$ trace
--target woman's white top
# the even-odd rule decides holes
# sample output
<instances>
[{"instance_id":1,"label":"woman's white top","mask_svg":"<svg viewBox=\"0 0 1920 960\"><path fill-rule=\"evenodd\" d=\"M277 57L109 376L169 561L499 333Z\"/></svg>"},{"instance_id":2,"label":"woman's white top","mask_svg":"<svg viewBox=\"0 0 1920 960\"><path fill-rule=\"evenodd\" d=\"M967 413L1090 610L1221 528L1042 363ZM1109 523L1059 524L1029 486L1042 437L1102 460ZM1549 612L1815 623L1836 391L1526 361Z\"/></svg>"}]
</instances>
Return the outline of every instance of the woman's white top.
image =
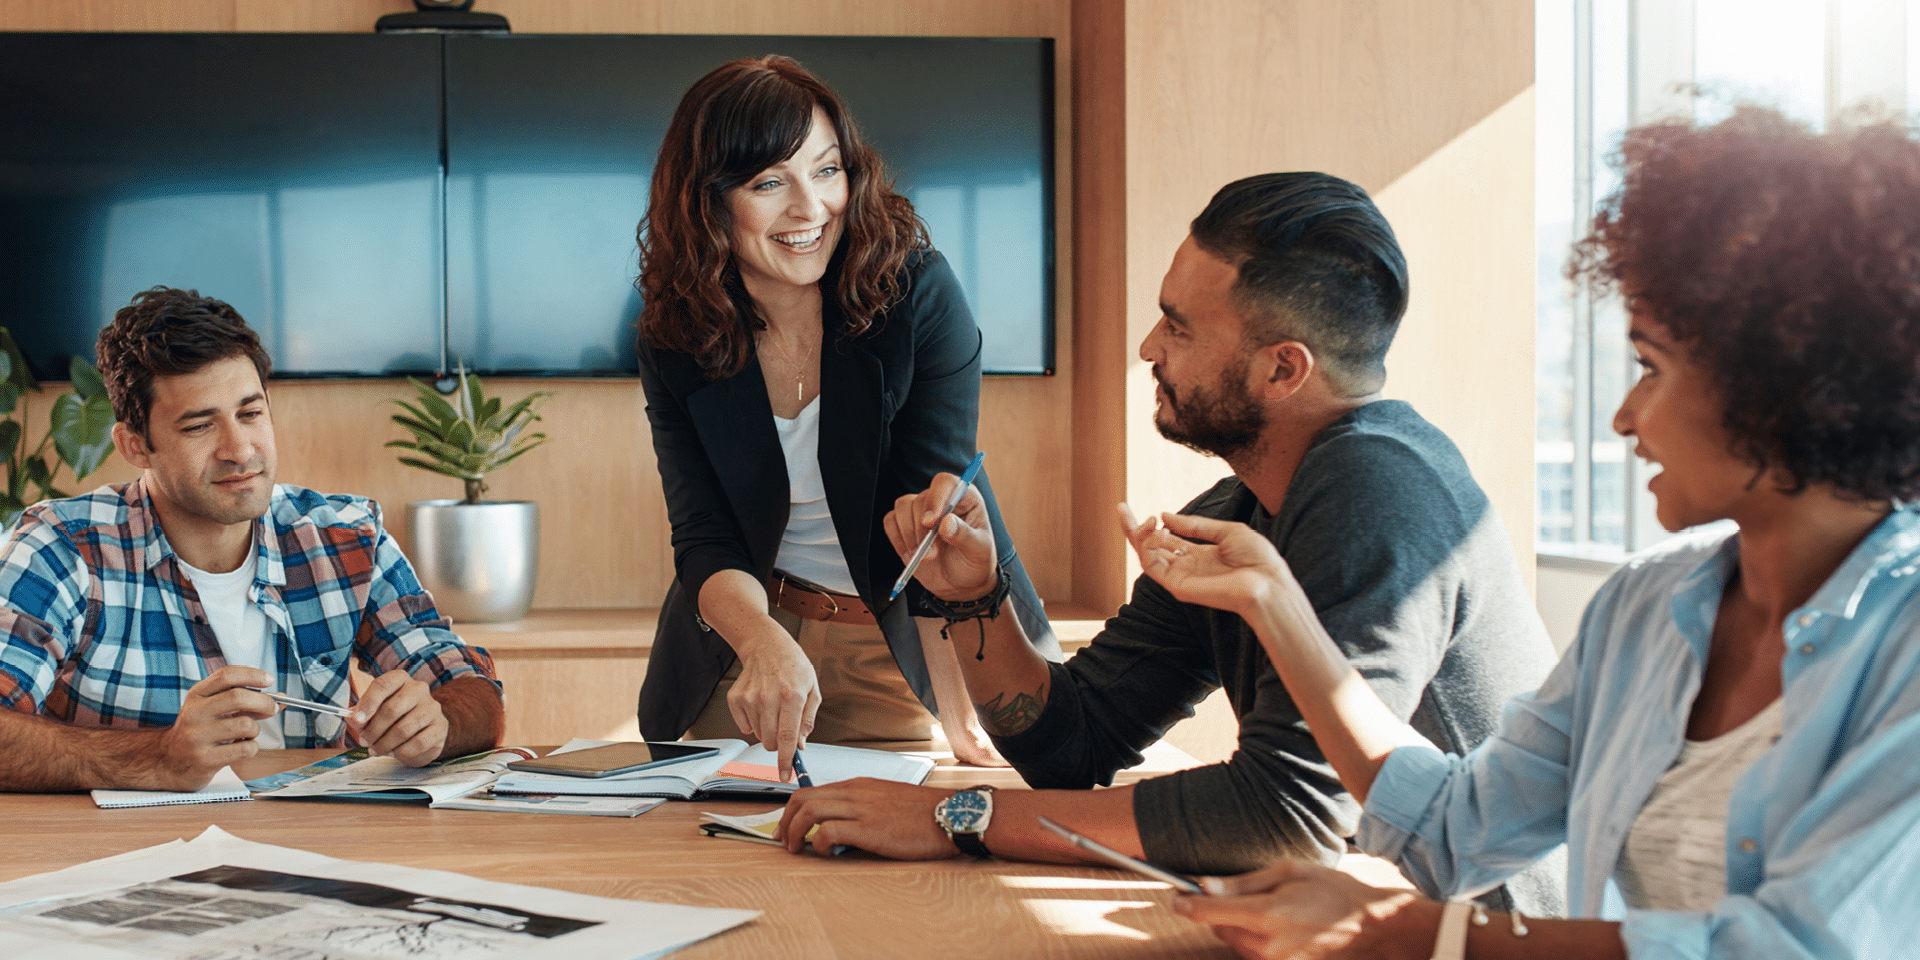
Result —
<instances>
[{"instance_id":1,"label":"woman's white top","mask_svg":"<svg viewBox=\"0 0 1920 960\"><path fill-rule=\"evenodd\" d=\"M795 419L773 418L783 450L790 484L790 514L774 566L790 575L843 594L856 595L858 591L852 579L831 517L818 458L821 401L817 395Z\"/></svg>"},{"instance_id":2,"label":"woman's white top","mask_svg":"<svg viewBox=\"0 0 1920 960\"><path fill-rule=\"evenodd\" d=\"M244 563L236 570L225 573L212 573L200 570L180 560L180 564L198 592L204 613L228 664L255 667L274 677L280 676L272 628L263 611L250 595L257 563L257 552L250 550ZM284 745L282 714L259 721L260 733L256 741L260 749L281 749ZM303 692L294 690L291 695L302 696Z\"/></svg>"},{"instance_id":3,"label":"woman's white top","mask_svg":"<svg viewBox=\"0 0 1920 960\"><path fill-rule=\"evenodd\" d=\"M1737 779L1780 737L1783 728L1782 699L1778 698L1736 729L1706 741L1686 740L1678 759L1661 778L1630 830L1614 876L1629 908L1680 911L1707 911L1726 896L1726 824L1730 799Z\"/></svg>"}]
</instances>

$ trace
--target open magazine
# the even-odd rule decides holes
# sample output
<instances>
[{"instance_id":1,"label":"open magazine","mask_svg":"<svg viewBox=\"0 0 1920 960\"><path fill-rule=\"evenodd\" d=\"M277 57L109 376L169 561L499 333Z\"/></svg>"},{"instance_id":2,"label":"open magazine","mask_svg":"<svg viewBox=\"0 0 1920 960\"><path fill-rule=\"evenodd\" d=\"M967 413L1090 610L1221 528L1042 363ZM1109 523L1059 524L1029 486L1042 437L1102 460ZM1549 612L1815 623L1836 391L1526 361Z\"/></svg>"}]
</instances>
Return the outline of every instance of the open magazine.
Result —
<instances>
[{"instance_id":1,"label":"open magazine","mask_svg":"<svg viewBox=\"0 0 1920 960\"><path fill-rule=\"evenodd\" d=\"M431 808L506 812L631 817L644 812L662 801L630 797L565 797L533 794L499 798L483 792L505 771L507 762L536 757L535 751L524 748L503 748L418 768L409 767L390 757L372 757L363 746L291 771L246 782L258 799L293 799L410 802L427 802Z\"/></svg>"},{"instance_id":2,"label":"open magazine","mask_svg":"<svg viewBox=\"0 0 1920 960\"><path fill-rule=\"evenodd\" d=\"M761 745L749 745L737 739L683 741L687 744L714 747L716 753L621 776L586 778L535 774L506 771L490 788L494 795L531 794L590 796L657 797L675 799L779 799L797 789L797 783L779 781L776 755ZM920 784L936 764L928 757L862 748L818 744L805 747L802 755L814 785L866 777ZM604 741L574 740L555 753L601 745Z\"/></svg>"},{"instance_id":3,"label":"open magazine","mask_svg":"<svg viewBox=\"0 0 1920 960\"><path fill-rule=\"evenodd\" d=\"M415 768L391 757L373 757L367 748L359 747L291 771L246 782L257 799L308 799L365 800L434 803L475 793L492 783L511 761L535 757L535 752L524 748L503 748Z\"/></svg>"}]
</instances>

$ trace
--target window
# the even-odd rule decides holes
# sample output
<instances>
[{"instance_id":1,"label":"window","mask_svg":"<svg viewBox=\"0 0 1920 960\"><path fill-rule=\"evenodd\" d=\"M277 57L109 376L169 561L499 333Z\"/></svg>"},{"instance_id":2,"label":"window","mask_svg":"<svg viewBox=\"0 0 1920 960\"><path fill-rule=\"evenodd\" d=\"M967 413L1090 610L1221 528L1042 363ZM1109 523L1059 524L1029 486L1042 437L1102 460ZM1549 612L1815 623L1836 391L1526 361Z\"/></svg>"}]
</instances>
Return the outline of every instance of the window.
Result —
<instances>
[{"instance_id":1,"label":"window","mask_svg":"<svg viewBox=\"0 0 1920 960\"><path fill-rule=\"evenodd\" d=\"M1714 121L1733 99L1761 101L1820 126L1841 110L1865 103L1900 112L1920 96L1920 0L1536 0L1536 170L1537 302L1536 436L1537 544L1541 553L1611 560L1650 546L1666 535L1654 519L1646 468L1611 428L1612 415L1634 375L1621 305L1572 288L1563 274L1572 242L1583 235L1596 205L1616 184L1605 160L1628 126L1670 115Z\"/></svg>"}]
</instances>

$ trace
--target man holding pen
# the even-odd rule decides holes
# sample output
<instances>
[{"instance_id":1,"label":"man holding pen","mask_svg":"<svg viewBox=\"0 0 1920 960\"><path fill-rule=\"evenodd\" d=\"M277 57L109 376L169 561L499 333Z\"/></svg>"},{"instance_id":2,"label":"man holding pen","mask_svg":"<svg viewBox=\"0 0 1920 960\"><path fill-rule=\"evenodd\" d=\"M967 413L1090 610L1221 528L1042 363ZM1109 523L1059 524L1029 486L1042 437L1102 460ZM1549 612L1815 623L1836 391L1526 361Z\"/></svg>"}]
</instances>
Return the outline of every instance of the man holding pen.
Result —
<instances>
[{"instance_id":1,"label":"man holding pen","mask_svg":"<svg viewBox=\"0 0 1920 960\"><path fill-rule=\"evenodd\" d=\"M1553 653L1520 578L1508 538L1452 442L1403 402L1383 400L1384 358L1407 301L1406 262L1384 217L1358 186L1323 174L1272 174L1228 184L1195 220L1161 286L1161 319L1139 348L1158 384L1156 425L1167 438L1224 459L1233 472L1181 512L1246 522L1270 538L1295 571L1330 634L1382 698L1436 743L1461 753L1496 728L1506 698L1533 688L1552 665ZM1086 858L1036 822L1042 814L1109 847L1182 872L1239 873L1291 856L1331 861L1344 851L1360 812L1319 751L1258 642L1239 618L1177 601L1149 579L1139 579L1131 599L1086 649L1059 665L1025 654L1013 617L984 618L952 630L968 690L996 746L1035 790L949 792L862 780L797 792L781 829L791 850L818 823L815 845L846 844L904 860L988 854L1005 859L1075 862ZM1238 749L1230 761L1098 791L1212 690L1224 687L1240 724ZM981 529L978 495L967 492L916 576L932 594L957 605L992 593L995 550ZM943 475L924 494L902 498L886 524L896 550L913 549L959 481ZM1541 872L1509 887L1529 914L1559 914L1561 879ZM1145 531L1128 513L1115 534Z\"/></svg>"},{"instance_id":2,"label":"man holding pen","mask_svg":"<svg viewBox=\"0 0 1920 960\"><path fill-rule=\"evenodd\" d=\"M452 635L367 499L276 485L277 456L266 382L270 362L258 339L229 305L191 292L156 287L137 296L101 334L96 352L115 412L114 439L119 454L144 472L132 483L38 504L24 513L0 548L0 708L0 791L39 792L102 788L194 790L221 768L267 747L337 747L349 737L416 767L497 744L504 710L489 656ZM377 676L356 699L350 687L349 667L354 661ZM285 713L268 692L316 703Z\"/></svg>"}]
</instances>

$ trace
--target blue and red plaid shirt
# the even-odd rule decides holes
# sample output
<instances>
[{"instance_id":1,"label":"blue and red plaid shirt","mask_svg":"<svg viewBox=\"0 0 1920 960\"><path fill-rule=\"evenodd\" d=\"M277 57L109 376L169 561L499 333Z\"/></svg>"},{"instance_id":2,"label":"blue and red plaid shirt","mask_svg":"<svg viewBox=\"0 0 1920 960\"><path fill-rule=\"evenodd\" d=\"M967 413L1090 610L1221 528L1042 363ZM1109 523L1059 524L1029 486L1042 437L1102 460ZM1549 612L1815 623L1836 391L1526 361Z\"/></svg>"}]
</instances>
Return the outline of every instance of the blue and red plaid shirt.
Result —
<instances>
[{"instance_id":1,"label":"blue and red plaid shirt","mask_svg":"<svg viewBox=\"0 0 1920 960\"><path fill-rule=\"evenodd\" d=\"M69 499L42 502L23 513L0 552L0 706L81 726L164 727L175 721L185 690L226 663L195 589L168 543L141 479ZM350 657L371 675L399 669L436 687L458 676L481 676L498 685L487 651L464 644L436 609L403 554L381 525L378 504L363 497L322 494L285 484L276 486L268 513L255 525L256 577L249 593L273 626L279 666L278 689L300 698L351 705ZM287 748L341 746L346 736L341 718L287 710L283 716Z\"/></svg>"}]
</instances>

